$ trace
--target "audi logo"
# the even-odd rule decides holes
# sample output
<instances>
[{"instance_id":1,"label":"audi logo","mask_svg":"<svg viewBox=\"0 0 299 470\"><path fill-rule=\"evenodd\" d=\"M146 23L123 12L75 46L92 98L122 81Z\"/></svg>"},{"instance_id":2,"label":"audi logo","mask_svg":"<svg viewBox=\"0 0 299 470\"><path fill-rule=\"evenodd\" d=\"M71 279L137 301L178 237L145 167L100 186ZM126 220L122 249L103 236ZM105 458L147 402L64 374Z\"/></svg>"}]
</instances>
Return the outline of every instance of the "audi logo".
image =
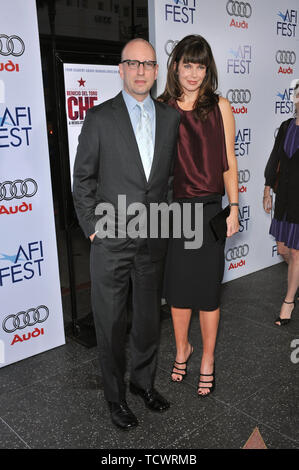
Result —
<instances>
[{"instance_id":1,"label":"audi logo","mask_svg":"<svg viewBox=\"0 0 299 470\"><path fill-rule=\"evenodd\" d=\"M19 179L14 181L6 181L0 184L0 201L4 200L8 201L14 199L20 199L24 197L33 197L36 193L38 189L38 186L35 180L31 179L32 178L28 178L23 181Z\"/></svg>"},{"instance_id":2,"label":"audi logo","mask_svg":"<svg viewBox=\"0 0 299 470\"><path fill-rule=\"evenodd\" d=\"M250 180L250 172L247 168L246 170L239 170L238 173L238 182L239 184L246 183Z\"/></svg>"},{"instance_id":3,"label":"audi logo","mask_svg":"<svg viewBox=\"0 0 299 470\"><path fill-rule=\"evenodd\" d=\"M20 56L24 53L25 49L25 45L23 41L20 37L15 35L9 36L8 36L4 34L0 34L0 55L6 56L10 55L15 56L15 57Z\"/></svg>"},{"instance_id":4,"label":"audi logo","mask_svg":"<svg viewBox=\"0 0 299 470\"><path fill-rule=\"evenodd\" d=\"M14 315L14 314L7 316L2 323L3 329L5 332L10 333L14 332L18 329L23 329L29 326L33 326L37 323L41 323L47 320L49 313L49 309L45 305L41 305L36 308L31 308L26 311L21 311Z\"/></svg>"},{"instance_id":5,"label":"audi logo","mask_svg":"<svg viewBox=\"0 0 299 470\"><path fill-rule=\"evenodd\" d=\"M169 56L179 41L177 39L176 41L172 40L168 40L165 44L164 49L167 55Z\"/></svg>"},{"instance_id":6,"label":"audi logo","mask_svg":"<svg viewBox=\"0 0 299 470\"><path fill-rule=\"evenodd\" d=\"M246 104L250 102L251 98L251 92L247 89L229 89L227 93L226 97L230 102L235 104L240 103L238 104L244 103Z\"/></svg>"},{"instance_id":7,"label":"audi logo","mask_svg":"<svg viewBox=\"0 0 299 470\"><path fill-rule=\"evenodd\" d=\"M245 244L238 247L230 248L231 249L227 250L226 255L225 257L228 262L240 258L245 257L248 255L249 251L249 246L246 244Z\"/></svg>"},{"instance_id":8,"label":"audi logo","mask_svg":"<svg viewBox=\"0 0 299 470\"><path fill-rule=\"evenodd\" d=\"M277 63L280 64L286 64L291 65L295 64L296 60L296 55L294 51L277 50L275 57Z\"/></svg>"},{"instance_id":9,"label":"audi logo","mask_svg":"<svg viewBox=\"0 0 299 470\"><path fill-rule=\"evenodd\" d=\"M248 3L229 0L226 5L226 9L227 13L231 16L236 16L248 18L251 16L252 12L252 8L250 4Z\"/></svg>"}]
</instances>

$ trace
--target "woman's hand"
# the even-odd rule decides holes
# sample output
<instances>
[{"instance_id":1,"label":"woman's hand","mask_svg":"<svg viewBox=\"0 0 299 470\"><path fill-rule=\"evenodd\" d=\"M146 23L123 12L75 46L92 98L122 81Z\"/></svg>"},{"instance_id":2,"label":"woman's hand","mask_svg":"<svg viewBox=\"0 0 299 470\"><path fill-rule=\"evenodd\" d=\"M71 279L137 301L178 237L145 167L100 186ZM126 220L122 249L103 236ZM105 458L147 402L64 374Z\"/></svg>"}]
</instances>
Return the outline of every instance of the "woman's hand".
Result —
<instances>
[{"instance_id":1,"label":"woman's hand","mask_svg":"<svg viewBox=\"0 0 299 470\"><path fill-rule=\"evenodd\" d=\"M263 199L263 204L264 210L268 213L270 213L272 208L272 196L270 195L266 196L264 196Z\"/></svg>"},{"instance_id":2,"label":"woman's hand","mask_svg":"<svg viewBox=\"0 0 299 470\"><path fill-rule=\"evenodd\" d=\"M270 213L272 208L272 197L270 194L270 186L265 186L264 190L263 205L264 210L268 213Z\"/></svg>"},{"instance_id":3,"label":"woman's hand","mask_svg":"<svg viewBox=\"0 0 299 470\"><path fill-rule=\"evenodd\" d=\"M239 225L238 212L238 208L232 207L231 208L230 215L228 216L226 220L227 224L227 237L230 237L239 231Z\"/></svg>"}]
</instances>

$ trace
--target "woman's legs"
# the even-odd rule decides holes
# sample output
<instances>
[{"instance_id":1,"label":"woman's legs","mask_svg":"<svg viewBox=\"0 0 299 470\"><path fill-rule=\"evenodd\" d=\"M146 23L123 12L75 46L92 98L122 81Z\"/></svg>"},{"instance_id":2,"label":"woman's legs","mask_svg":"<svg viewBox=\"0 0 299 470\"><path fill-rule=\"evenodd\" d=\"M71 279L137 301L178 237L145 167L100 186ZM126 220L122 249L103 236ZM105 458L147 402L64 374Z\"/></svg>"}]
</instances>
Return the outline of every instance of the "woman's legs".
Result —
<instances>
[{"instance_id":1,"label":"woman's legs","mask_svg":"<svg viewBox=\"0 0 299 470\"><path fill-rule=\"evenodd\" d=\"M191 346L188 339L188 333L192 311L191 309L184 309L172 307L171 310L172 317L175 336L176 345L177 353L175 361L181 363L186 362L190 356L191 350ZM172 373L172 380L176 381L180 381L184 378L178 374ZM183 369L187 366L182 365L178 365L178 369ZM182 370L178 371L183 375L186 373Z\"/></svg>"},{"instance_id":2,"label":"woman's legs","mask_svg":"<svg viewBox=\"0 0 299 470\"><path fill-rule=\"evenodd\" d=\"M203 374L213 373L214 369L214 354L220 316L220 308L214 311L200 311L200 323L203 347L203 352L200 371ZM191 346L188 339L188 334L192 310L190 309L182 309L172 307L171 310L174 329L177 352L176 358L176 362L185 362L191 354ZM213 375L209 376L199 377L207 383L199 382L199 386L198 390L199 394L205 394L209 393L209 388L201 388L200 385L207 387L212 387L212 382L207 382L209 380L213 380ZM172 375L172 379L176 381L182 381L182 376L174 372ZM180 369L184 369L184 366L177 365ZM179 372L184 375L184 371Z\"/></svg>"},{"instance_id":3,"label":"woman's legs","mask_svg":"<svg viewBox=\"0 0 299 470\"><path fill-rule=\"evenodd\" d=\"M277 241L277 248L278 254L282 256L284 260L288 265L289 262L289 253L290 249L282 242Z\"/></svg>"},{"instance_id":4,"label":"woman's legs","mask_svg":"<svg viewBox=\"0 0 299 470\"><path fill-rule=\"evenodd\" d=\"M214 368L214 354L216 342L218 327L220 316L220 309L212 311L200 311L200 322L202 338L203 348L203 352L200 371L203 374L213 374ZM200 379L208 383L199 382L198 393L204 395L210 393L209 388L204 388L200 387L201 385L205 387L212 387L212 382L209 383L208 380L213 380L213 375L209 376L200 376Z\"/></svg>"},{"instance_id":5,"label":"woman's legs","mask_svg":"<svg viewBox=\"0 0 299 470\"><path fill-rule=\"evenodd\" d=\"M288 262L288 288L285 300L287 302L294 302L296 293L299 286L299 250L293 249L289 249ZM292 311L295 305L292 303L291 304L283 303L281 309L280 314L280 318L285 319L290 319ZM280 325L279 320L276 324Z\"/></svg>"}]
</instances>

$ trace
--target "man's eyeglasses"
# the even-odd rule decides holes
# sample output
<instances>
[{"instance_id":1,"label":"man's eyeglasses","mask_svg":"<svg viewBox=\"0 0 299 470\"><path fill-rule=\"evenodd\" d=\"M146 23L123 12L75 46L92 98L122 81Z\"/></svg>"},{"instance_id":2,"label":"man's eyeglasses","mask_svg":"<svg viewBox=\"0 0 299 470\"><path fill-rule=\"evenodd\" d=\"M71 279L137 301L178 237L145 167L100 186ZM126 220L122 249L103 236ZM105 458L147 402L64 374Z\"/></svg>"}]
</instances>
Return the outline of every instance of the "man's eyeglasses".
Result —
<instances>
[{"instance_id":1,"label":"man's eyeglasses","mask_svg":"<svg viewBox=\"0 0 299 470\"><path fill-rule=\"evenodd\" d=\"M137 70L141 64L143 65L145 70L153 70L155 67L157 63L156 61L148 61L130 60L129 59L121 61L121 63L126 63L128 64L128 68L132 70Z\"/></svg>"}]
</instances>

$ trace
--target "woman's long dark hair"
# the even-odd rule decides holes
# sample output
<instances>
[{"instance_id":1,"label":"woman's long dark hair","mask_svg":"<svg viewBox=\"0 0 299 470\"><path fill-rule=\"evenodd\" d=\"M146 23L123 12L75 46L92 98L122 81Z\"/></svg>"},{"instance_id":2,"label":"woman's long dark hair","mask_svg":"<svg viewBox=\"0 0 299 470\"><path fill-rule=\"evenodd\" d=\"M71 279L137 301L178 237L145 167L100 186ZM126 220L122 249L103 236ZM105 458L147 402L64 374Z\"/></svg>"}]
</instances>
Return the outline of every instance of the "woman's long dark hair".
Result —
<instances>
[{"instance_id":1,"label":"woman's long dark hair","mask_svg":"<svg viewBox=\"0 0 299 470\"><path fill-rule=\"evenodd\" d=\"M179 42L174 48L169 57L167 65L168 70L166 87L163 93L157 100L168 103L172 99L180 101L182 97L183 92L178 79L178 66L181 59L183 60L183 63L192 63L206 65L206 75L199 89L197 98L194 105L194 115L198 118L204 121L210 111L218 101L219 97L216 93L218 86L218 76L216 67L211 48L207 41L201 35L188 35Z\"/></svg>"}]
</instances>

